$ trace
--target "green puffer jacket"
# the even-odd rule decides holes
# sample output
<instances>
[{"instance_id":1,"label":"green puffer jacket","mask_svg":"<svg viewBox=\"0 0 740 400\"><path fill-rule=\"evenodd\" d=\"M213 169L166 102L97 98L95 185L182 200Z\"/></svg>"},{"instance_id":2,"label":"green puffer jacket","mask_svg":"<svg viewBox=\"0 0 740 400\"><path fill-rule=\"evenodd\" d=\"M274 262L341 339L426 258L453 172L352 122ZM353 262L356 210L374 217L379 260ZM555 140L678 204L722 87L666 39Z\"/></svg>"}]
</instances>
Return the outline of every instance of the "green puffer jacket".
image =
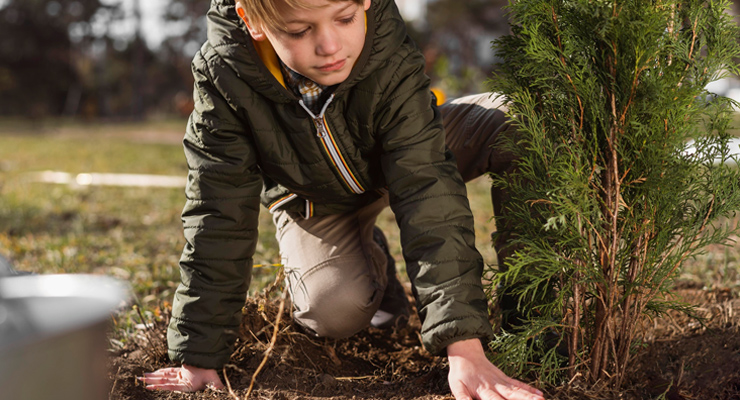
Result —
<instances>
[{"instance_id":1,"label":"green puffer jacket","mask_svg":"<svg viewBox=\"0 0 740 400\"><path fill-rule=\"evenodd\" d=\"M422 339L427 350L439 354L454 340L491 337L486 300L481 284L482 258L474 246L473 222L464 186L450 152L446 149L440 116L433 105L423 57L405 33L405 27L393 0L374 0L367 14L367 33L363 51L350 76L327 98L319 115L311 116L295 95L283 86L274 50L269 46L255 45L237 18L233 0L213 0L208 16L208 40L193 59L195 109L188 122L184 145L189 170L186 203L182 216L187 241L180 263L182 281L176 292L168 333L169 353L172 360L204 368L219 368L228 362L238 330L251 272L260 203L272 210L279 208L299 212L307 217L346 212L371 203L387 191L401 231L402 246L422 322Z\"/></svg>"}]
</instances>

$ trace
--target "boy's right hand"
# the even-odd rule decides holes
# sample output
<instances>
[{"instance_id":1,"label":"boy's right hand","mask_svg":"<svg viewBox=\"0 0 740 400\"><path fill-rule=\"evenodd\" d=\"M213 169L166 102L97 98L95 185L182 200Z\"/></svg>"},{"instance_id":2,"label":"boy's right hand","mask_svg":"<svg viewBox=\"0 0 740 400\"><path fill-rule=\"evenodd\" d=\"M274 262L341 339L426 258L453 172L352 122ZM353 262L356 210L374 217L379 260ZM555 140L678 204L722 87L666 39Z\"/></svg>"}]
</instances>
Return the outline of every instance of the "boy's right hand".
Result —
<instances>
[{"instance_id":1,"label":"boy's right hand","mask_svg":"<svg viewBox=\"0 0 740 400\"><path fill-rule=\"evenodd\" d=\"M452 343L447 348L447 352L450 369L448 380L451 391L456 400L470 400L474 399L487 400L545 400L542 392L528 385L507 376L489 361L485 354L480 339L468 339Z\"/></svg>"},{"instance_id":2,"label":"boy's right hand","mask_svg":"<svg viewBox=\"0 0 740 400\"><path fill-rule=\"evenodd\" d=\"M146 384L146 389L188 392L192 392L202 390L210 386L216 389L223 389L224 386L219 377L216 370L199 368L183 364L181 367L165 368L149 373L145 373L144 377L137 378Z\"/></svg>"}]
</instances>

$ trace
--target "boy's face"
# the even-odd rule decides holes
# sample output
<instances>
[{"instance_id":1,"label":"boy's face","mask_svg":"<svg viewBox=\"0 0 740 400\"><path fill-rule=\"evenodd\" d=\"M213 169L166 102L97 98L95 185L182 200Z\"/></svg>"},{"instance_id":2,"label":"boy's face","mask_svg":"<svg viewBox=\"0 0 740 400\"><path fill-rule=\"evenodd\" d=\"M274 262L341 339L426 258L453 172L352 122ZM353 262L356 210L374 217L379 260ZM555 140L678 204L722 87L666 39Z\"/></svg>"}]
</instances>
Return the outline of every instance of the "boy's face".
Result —
<instances>
[{"instance_id":1,"label":"boy's face","mask_svg":"<svg viewBox=\"0 0 740 400\"><path fill-rule=\"evenodd\" d=\"M296 9L288 7L283 1L277 0L276 5L284 21L285 29L260 26L253 26L245 19L252 38L257 41L268 39L283 63L295 71L319 84L326 85L334 85L342 82L348 77L353 66L362 51L365 38L365 26L364 13L370 6L371 0L366 0L361 4L350 1L304 0L311 8L307 9ZM237 2L237 8L241 6Z\"/></svg>"}]
</instances>

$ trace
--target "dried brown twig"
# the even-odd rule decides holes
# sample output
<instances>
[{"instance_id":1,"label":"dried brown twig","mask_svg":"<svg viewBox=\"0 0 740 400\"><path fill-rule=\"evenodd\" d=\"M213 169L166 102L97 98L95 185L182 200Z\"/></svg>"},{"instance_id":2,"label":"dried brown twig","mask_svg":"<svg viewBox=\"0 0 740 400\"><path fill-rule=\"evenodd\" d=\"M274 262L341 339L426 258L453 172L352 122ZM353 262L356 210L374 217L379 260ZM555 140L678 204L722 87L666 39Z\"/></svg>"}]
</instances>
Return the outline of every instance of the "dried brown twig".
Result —
<instances>
[{"instance_id":1,"label":"dried brown twig","mask_svg":"<svg viewBox=\"0 0 740 400\"><path fill-rule=\"evenodd\" d=\"M265 354L260 364L256 370L253 375L248 389L245 398L248 398L252 391L256 378L261 371L265 365L268 359L274 348L278 335L280 322L284 311L288 290L284 290L282 294L278 312L275 323L272 337L268 348L265 352Z\"/></svg>"},{"instance_id":2,"label":"dried brown twig","mask_svg":"<svg viewBox=\"0 0 740 400\"><path fill-rule=\"evenodd\" d=\"M226 373L226 366L224 366L223 369L223 374L225 382L226 383L229 394L236 400L240 400L239 398L232 389L230 382ZM244 398L248 398L248 396Z\"/></svg>"}]
</instances>

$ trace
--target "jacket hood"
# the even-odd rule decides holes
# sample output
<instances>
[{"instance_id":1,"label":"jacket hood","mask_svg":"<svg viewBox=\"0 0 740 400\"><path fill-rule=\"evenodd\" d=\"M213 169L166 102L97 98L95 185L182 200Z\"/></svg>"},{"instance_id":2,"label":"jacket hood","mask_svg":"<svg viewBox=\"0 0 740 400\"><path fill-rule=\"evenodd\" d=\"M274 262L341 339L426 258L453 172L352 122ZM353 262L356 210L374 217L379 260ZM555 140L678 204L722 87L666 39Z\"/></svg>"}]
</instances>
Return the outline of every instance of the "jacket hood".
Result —
<instances>
[{"instance_id":1,"label":"jacket hood","mask_svg":"<svg viewBox=\"0 0 740 400\"><path fill-rule=\"evenodd\" d=\"M246 82L256 91L276 102L283 103L293 101L297 98L279 82L268 69L263 59L274 56L274 50L264 48L258 49L236 13L234 0L212 0L207 16L207 41L216 51L224 62L236 73L237 77ZM366 13L367 29L363 50L348 78L340 84L335 93L341 93L372 73L394 54L404 41L406 36L405 24L393 0L372 0L371 6Z\"/></svg>"}]
</instances>

